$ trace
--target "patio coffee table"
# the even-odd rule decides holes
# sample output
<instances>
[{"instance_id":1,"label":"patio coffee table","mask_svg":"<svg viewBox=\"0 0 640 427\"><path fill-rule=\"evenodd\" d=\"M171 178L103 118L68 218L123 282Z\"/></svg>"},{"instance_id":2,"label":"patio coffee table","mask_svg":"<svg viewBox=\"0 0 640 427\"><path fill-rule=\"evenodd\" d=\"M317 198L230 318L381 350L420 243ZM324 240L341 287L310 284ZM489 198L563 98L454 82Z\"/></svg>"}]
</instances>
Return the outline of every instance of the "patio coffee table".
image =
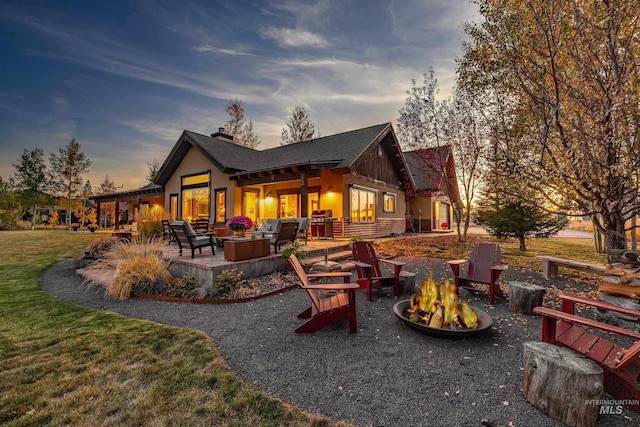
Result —
<instances>
[{"instance_id":1,"label":"patio coffee table","mask_svg":"<svg viewBox=\"0 0 640 427\"><path fill-rule=\"evenodd\" d=\"M231 237L223 239L224 251L224 259L230 261L239 261L256 258L264 257L270 255L270 243L269 239L256 239Z\"/></svg>"}]
</instances>

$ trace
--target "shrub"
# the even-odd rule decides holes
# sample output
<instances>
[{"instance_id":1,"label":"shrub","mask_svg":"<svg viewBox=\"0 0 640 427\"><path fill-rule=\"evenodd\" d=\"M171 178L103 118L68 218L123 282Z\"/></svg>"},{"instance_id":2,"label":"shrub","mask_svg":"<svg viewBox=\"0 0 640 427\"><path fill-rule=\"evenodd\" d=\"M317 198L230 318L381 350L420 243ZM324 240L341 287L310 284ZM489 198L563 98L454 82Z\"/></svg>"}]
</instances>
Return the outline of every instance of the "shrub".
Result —
<instances>
[{"instance_id":1,"label":"shrub","mask_svg":"<svg viewBox=\"0 0 640 427\"><path fill-rule=\"evenodd\" d=\"M121 243L121 239L112 237L103 237L95 240L91 243L87 249L87 251L94 258L102 255L106 252L110 251L114 246Z\"/></svg>"},{"instance_id":2,"label":"shrub","mask_svg":"<svg viewBox=\"0 0 640 427\"><path fill-rule=\"evenodd\" d=\"M160 294L166 291L167 285L173 278L168 270L165 262L154 256L140 257L142 256L129 259L121 263L120 267L111 283L107 285L106 291L108 295L116 299L125 299L129 298L132 292L152 294Z\"/></svg>"},{"instance_id":3,"label":"shrub","mask_svg":"<svg viewBox=\"0 0 640 427\"><path fill-rule=\"evenodd\" d=\"M282 252L282 256L287 259L292 255L290 254L295 254L298 259L303 259L308 256L308 252L302 249L300 245L297 241L287 245L283 248Z\"/></svg>"},{"instance_id":4,"label":"shrub","mask_svg":"<svg viewBox=\"0 0 640 427\"><path fill-rule=\"evenodd\" d=\"M154 238L161 237L163 233L162 223L159 219L158 221L152 220L154 221L148 220L150 221L143 221L139 224L138 231L140 236L150 238Z\"/></svg>"},{"instance_id":5,"label":"shrub","mask_svg":"<svg viewBox=\"0 0 640 427\"><path fill-rule=\"evenodd\" d=\"M167 288L165 292L167 296L178 297L186 297L197 288L200 287L199 283L195 277L191 276L186 276L181 278L174 280L168 283Z\"/></svg>"},{"instance_id":6,"label":"shrub","mask_svg":"<svg viewBox=\"0 0 640 427\"><path fill-rule=\"evenodd\" d=\"M208 284L196 288L191 291L185 295L186 298L203 299L208 299L218 297L219 293L218 289L215 284Z\"/></svg>"},{"instance_id":7,"label":"shrub","mask_svg":"<svg viewBox=\"0 0 640 427\"><path fill-rule=\"evenodd\" d=\"M115 276L111 282L106 285L108 295L114 298L121 299L129 298L131 291L147 293L161 293L165 291L168 283L173 279L168 269L168 264L162 260L162 242L157 239L136 238L131 241L121 241L104 253L102 257L93 264L94 268L108 269L116 272Z\"/></svg>"},{"instance_id":8,"label":"shrub","mask_svg":"<svg viewBox=\"0 0 640 427\"><path fill-rule=\"evenodd\" d=\"M230 270L224 270L214 279L214 283L219 292L223 295L228 297L232 295L240 286L242 279L243 273L238 271L235 268Z\"/></svg>"}]
</instances>

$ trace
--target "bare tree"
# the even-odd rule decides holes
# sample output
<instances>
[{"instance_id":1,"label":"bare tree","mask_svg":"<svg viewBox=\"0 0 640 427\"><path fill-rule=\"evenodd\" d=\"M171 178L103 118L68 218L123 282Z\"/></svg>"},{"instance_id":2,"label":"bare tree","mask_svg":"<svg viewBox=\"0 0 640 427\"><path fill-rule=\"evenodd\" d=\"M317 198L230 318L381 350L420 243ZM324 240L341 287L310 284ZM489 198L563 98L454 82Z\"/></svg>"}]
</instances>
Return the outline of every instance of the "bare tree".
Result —
<instances>
[{"instance_id":1,"label":"bare tree","mask_svg":"<svg viewBox=\"0 0 640 427\"><path fill-rule=\"evenodd\" d=\"M77 196L82 186L82 175L88 171L91 164L91 162L81 150L81 146L74 138L64 148L60 148L58 155L50 153L50 163L51 167L50 172L51 187L54 192L64 194L68 201L68 206L66 222L67 229L71 222L72 199ZM63 191L59 191L62 187Z\"/></svg>"},{"instance_id":2,"label":"bare tree","mask_svg":"<svg viewBox=\"0 0 640 427\"><path fill-rule=\"evenodd\" d=\"M607 249L626 247L625 222L637 213L638 179L637 170L640 165L640 140L638 132L640 125L640 68L636 65L640 54L640 3L621 0L480 0L480 11L485 21L465 28L473 40L466 45L462 71L468 80L482 81L489 90L514 100L516 105L511 111L518 114L521 134L510 141L509 150L500 150L501 163L509 173L516 175L521 182L539 192L561 212L575 205L584 214L590 215L596 228L605 235Z\"/></svg>"},{"instance_id":3,"label":"bare tree","mask_svg":"<svg viewBox=\"0 0 640 427\"><path fill-rule=\"evenodd\" d=\"M144 184L152 184L160 168L160 163L155 157L151 162L147 163L148 167L148 174L146 178L146 183Z\"/></svg>"},{"instance_id":4,"label":"bare tree","mask_svg":"<svg viewBox=\"0 0 640 427\"><path fill-rule=\"evenodd\" d=\"M251 119L247 121L245 118L245 109L241 102L236 98L225 105L225 110L229 115L229 119L224 127L226 133L234 137L234 143L251 148L255 148L260 144L260 140L253 130L253 123Z\"/></svg>"},{"instance_id":5,"label":"bare tree","mask_svg":"<svg viewBox=\"0 0 640 427\"><path fill-rule=\"evenodd\" d=\"M310 119L308 111L302 106L296 106L293 110L286 125L288 129L283 129L281 135L281 140L280 145L286 145L304 141L319 137L319 132L317 132L314 123Z\"/></svg>"},{"instance_id":6,"label":"bare tree","mask_svg":"<svg viewBox=\"0 0 640 427\"><path fill-rule=\"evenodd\" d=\"M470 220L470 207L474 197L475 187L480 177L480 163L484 137L482 119L472 98L465 92L457 88L452 99L441 101L436 100L438 86L433 69L424 74L423 86L418 86L414 79L404 106L400 111L398 122L398 137L402 144L412 149L418 149L422 172L426 177L435 174L441 178L440 188L453 206L459 241L465 241ZM458 182L462 184L465 201L459 206ZM422 148L430 148L433 150L419 150ZM453 163L449 157L453 155Z\"/></svg>"}]
</instances>

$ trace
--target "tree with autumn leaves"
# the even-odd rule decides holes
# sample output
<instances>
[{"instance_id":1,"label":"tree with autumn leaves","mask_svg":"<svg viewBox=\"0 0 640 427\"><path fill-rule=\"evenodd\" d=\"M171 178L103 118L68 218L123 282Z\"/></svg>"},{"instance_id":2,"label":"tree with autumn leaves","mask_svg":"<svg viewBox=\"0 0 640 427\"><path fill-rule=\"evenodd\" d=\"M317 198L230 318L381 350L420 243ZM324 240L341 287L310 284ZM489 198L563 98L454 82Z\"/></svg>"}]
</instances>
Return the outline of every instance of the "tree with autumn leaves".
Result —
<instances>
[{"instance_id":1,"label":"tree with autumn leaves","mask_svg":"<svg viewBox=\"0 0 640 427\"><path fill-rule=\"evenodd\" d=\"M638 168L640 164L640 69L637 65L640 59L640 4L624 0L478 0L480 12L485 21L465 27L472 40L464 45L464 55L459 61L459 81L468 90L477 93L493 112L491 144L498 165L493 172L509 178L517 186L521 184L542 195L544 202L559 212L575 211L590 216L596 229L605 235L606 249L626 247L626 222L638 213Z\"/></svg>"}]
</instances>

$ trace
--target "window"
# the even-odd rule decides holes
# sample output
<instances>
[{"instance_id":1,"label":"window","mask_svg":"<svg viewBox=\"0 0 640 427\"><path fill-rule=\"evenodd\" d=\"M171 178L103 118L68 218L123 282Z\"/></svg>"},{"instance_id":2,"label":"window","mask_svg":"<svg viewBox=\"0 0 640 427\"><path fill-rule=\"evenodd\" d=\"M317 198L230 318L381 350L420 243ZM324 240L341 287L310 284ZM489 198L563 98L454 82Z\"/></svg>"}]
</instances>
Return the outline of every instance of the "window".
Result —
<instances>
[{"instance_id":1,"label":"window","mask_svg":"<svg viewBox=\"0 0 640 427\"><path fill-rule=\"evenodd\" d=\"M301 195L298 189L293 190L283 190L278 192L279 196L279 218L296 218L301 216ZM309 189L307 196L307 208L308 210L307 215L311 215L312 211L319 209L319 200L320 194L316 186Z\"/></svg>"},{"instance_id":2,"label":"window","mask_svg":"<svg viewBox=\"0 0 640 427\"><path fill-rule=\"evenodd\" d=\"M395 212L396 208L396 195L391 193L384 193L383 198L383 211L386 212Z\"/></svg>"},{"instance_id":3,"label":"window","mask_svg":"<svg viewBox=\"0 0 640 427\"><path fill-rule=\"evenodd\" d=\"M226 223L226 189L215 189L215 223Z\"/></svg>"},{"instance_id":4,"label":"window","mask_svg":"<svg viewBox=\"0 0 640 427\"><path fill-rule=\"evenodd\" d=\"M242 196L242 214L248 217L252 220L254 224L257 222L259 215L259 190L255 189L243 189Z\"/></svg>"},{"instance_id":5,"label":"window","mask_svg":"<svg viewBox=\"0 0 640 427\"><path fill-rule=\"evenodd\" d=\"M377 204L376 200L377 198L377 191L360 187L352 186L350 189L350 198L351 204L350 209L352 222L375 222L376 218Z\"/></svg>"},{"instance_id":6,"label":"window","mask_svg":"<svg viewBox=\"0 0 640 427\"><path fill-rule=\"evenodd\" d=\"M182 197L182 218L186 220L191 221L200 218L209 218L209 201L210 197L209 180L210 172L203 173L182 177L181 181Z\"/></svg>"},{"instance_id":7,"label":"window","mask_svg":"<svg viewBox=\"0 0 640 427\"><path fill-rule=\"evenodd\" d=\"M170 218L171 220L175 220L179 217L178 208L178 194L170 194L170 202L169 206L170 212Z\"/></svg>"}]
</instances>

